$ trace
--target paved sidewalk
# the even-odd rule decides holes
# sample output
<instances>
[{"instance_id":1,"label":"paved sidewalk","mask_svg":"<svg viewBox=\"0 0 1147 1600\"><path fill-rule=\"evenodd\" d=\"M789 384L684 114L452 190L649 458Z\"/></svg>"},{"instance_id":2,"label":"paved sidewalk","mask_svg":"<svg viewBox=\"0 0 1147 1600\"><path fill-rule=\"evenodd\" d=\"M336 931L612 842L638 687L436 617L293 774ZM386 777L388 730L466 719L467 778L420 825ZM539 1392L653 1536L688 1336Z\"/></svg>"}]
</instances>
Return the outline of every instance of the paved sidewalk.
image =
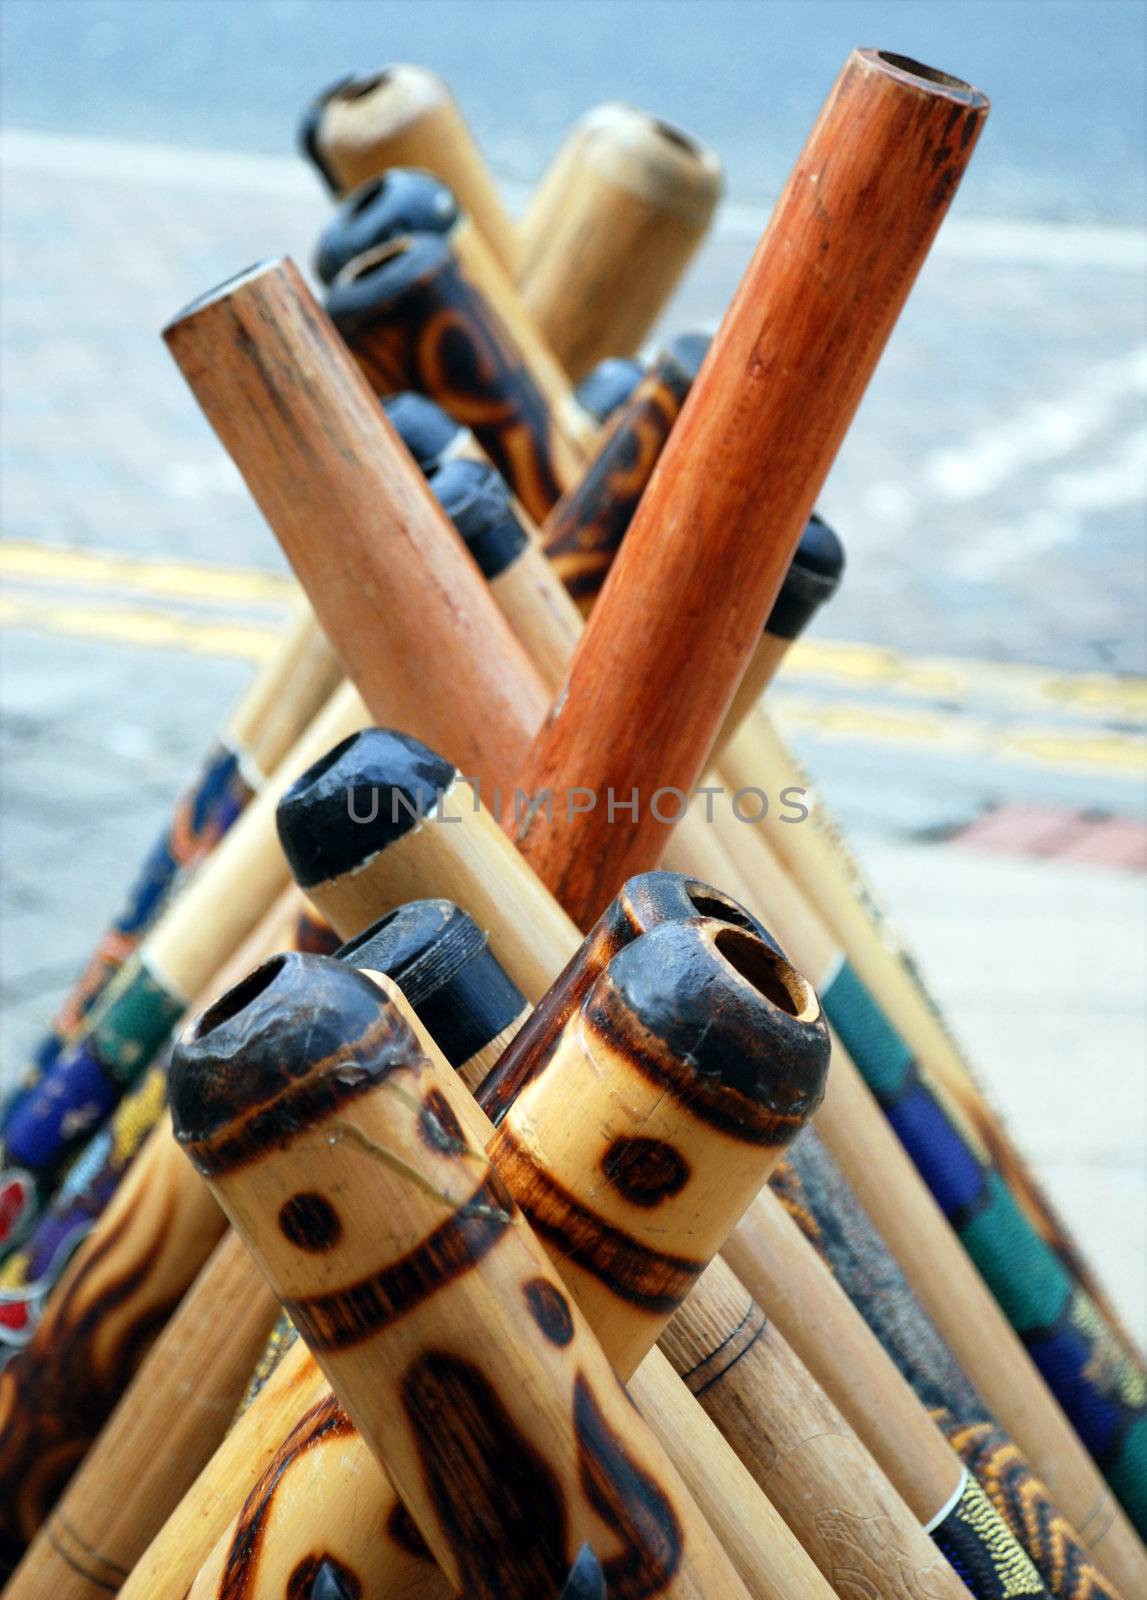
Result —
<instances>
[{"instance_id":1,"label":"paved sidewalk","mask_svg":"<svg viewBox=\"0 0 1147 1600\"><path fill-rule=\"evenodd\" d=\"M1138 233L985 230L958 217L926 273L823 498L851 551L847 582L778 696L778 713L843 817L1014 1128L1140 1333L1147 1334L1147 1075L1141 983L1147 940L1143 877L1133 867L1028 859L959 842L962 831L999 806L1090 812L1136 826L1144 816L1141 670L1142 395L1147 389ZM260 635L283 614L280 601L146 594L134 574L118 586L49 559L57 549L282 572L276 547L163 350L157 330L185 301L255 258L286 250L305 260L326 206L310 175L288 163L35 137L10 142L4 164L0 556L27 556L10 577L0 669L0 823L7 873L0 889L3 1074L15 1073L185 777L247 677ZM703 255L668 321L672 328L716 322L747 256L759 217L737 210Z\"/></svg>"}]
</instances>

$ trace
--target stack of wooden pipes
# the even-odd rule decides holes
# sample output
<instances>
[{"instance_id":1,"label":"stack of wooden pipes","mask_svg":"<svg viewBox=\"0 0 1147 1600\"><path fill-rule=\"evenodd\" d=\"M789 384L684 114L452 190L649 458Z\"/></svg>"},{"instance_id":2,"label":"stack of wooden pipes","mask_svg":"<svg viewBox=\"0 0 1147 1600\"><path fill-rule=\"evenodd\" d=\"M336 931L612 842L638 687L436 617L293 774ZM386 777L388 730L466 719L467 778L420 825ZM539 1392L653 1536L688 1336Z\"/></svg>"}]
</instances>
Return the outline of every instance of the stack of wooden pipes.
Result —
<instances>
[{"instance_id":1,"label":"stack of wooden pipes","mask_svg":"<svg viewBox=\"0 0 1147 1600\"><path fill-rule=\"evenodd\" d=\"M833 459L975 147L989 103L967 83L894 54L858 49L844 62L717 334L647 340L720 200L720 163L694 139L627 106L597 107L577 124L520 221L511 221L456 104L434 75L405 65L335 85L306 111L301 144L338 202L315 256L316 296L290 259L271 259L200 295L163 330L170 353L294 568L297 620L235 710L4 1113L0 1162L0 1520L11 1600L368 1600L456 1594L483 1600L881 1600L1147 1596L1147 1375L1103 1293L1004 1129L767 709L767 690L793 640L842 579L843 547L813 508Z\"/></svg>"}]
</instances>

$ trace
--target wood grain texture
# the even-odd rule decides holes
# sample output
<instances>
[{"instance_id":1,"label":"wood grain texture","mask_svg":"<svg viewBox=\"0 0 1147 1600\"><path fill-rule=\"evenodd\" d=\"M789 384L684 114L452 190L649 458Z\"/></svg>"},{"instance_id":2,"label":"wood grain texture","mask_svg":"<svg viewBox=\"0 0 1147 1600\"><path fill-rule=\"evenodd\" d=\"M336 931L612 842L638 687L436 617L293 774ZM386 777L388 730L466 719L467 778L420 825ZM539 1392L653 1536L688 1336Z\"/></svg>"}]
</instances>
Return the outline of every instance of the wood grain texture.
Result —
<instances>
[{"instance_id":1,"label":"wood grain texture","mask_svg":"<svg viewBox=\"0 0 1147 1600\"><path fill-rule=\"evenodd\" d=\"M637 769L647 794L664 785L690 790L699 773L829 467L969 158L988 109L983 95L953 81L908 72L871 52L853 52L814 128L663 454L550 716L521 770L518 783L530 793L581 786L628 795L627 776ZM533 818L516 832L525 854L576 920L589 921L610 889L657 857L667 831L647 803L635 825L608 823L601 810L569 821Z\"/></svg>"},{"instance_id":2,"label":"wood grain texture","mask_svg":"<svg viewBox=\"0 0 1147 1600\"><path fill-rule=\"evenodd\" d=\"M393 167L422 168L446 182L509 274L516 273L518 250L515 231L484 162L450 92L440 78L424 68L397 63L373 75L347 80L318 98L303 118L302 141L331 187L342 194Z\"/></svg>"},{"instance_id":3,"label":"wood grain texture","mask_svg":"<svg viewBox=\"0 0 1147 1600\"><path fill-rule=\"evenodd\" d=\"M507 784L547 703L546 692L406 450L401 446L347 352L289 261L254 269L191 306L165 332L168 345L290 559L326 632L377 720L418 734L489 784Z\"/></svg>"},{"instance_id":4,"label":"wood grain texture","mask_svg":"<svg viewBox=\"0 0 1147 1600\"><path fill-rule=\"evenodd\" d=\"M964 1596L965 1588L843 1417L720 1257L710 1265L662 1335L661 1347L692 1393L697 1396L795 1532L841 1600L913 1600L917 1597Z\"/></svg>"},{"instance_id":5,"label":"wood grain texture","mask_svg":"<svg viewBox=\"0 0 1147 1600\"><path fill-rule=\"evenodd\" d=\"M414 1521L454 1585L474 1595L533 1597L561 1583L583 1541L612 1552L605 1568L671 1596L746 1594L670 1465L625 1400L611 1369L483 1153L480 1122L471 1130L471 1104L427 1039L419 1037L384 979L369 1004L369 981L345 969L299 959L216 1007L181 1045L171 1071L177 1135L212 1183L366 1438L394 1478ZM283 1210L302 1185L340 1219L342 1229L320 1250L302 1250L282 1225ZM245 1050L259 1088L215 1080ZM519 1337L508 1342L495 1331L515 1319ZM426 1122L430 1095L448 1114ZM350 1061L364 1076L352 1087Z\"/></svg>"},{"instance_id":6,"label":"wood grain texture","mask_svg":"<svg viewBox=\"0 0 1147 1600\"><path fill-rule=\"evenodd\" d=\"M579 120L543 178L519 227L519 274L526 306L544 337L575 380L584 376L602 357L633 355L644 341L705 234L722 191L722 169L714 152L685 133L627 105L598 106Z\"/></svg>"},{"instance_id":7,"label":"wood grain texture","mask_svg":"<svg viewBox=\"0 0 1147 1600\"><path fill-rule=\"evenodd\" d=\"M356 257L337 277L327 296L327 308L334 323L355 354L370 385L381 395L412 389L427 394L473 432L510 487L535 518L542 518L580 473L584 453L557 420L506 324L469 279L463 275L447 238L425 233L404 236Z\"/></svg>"}]
</instances>

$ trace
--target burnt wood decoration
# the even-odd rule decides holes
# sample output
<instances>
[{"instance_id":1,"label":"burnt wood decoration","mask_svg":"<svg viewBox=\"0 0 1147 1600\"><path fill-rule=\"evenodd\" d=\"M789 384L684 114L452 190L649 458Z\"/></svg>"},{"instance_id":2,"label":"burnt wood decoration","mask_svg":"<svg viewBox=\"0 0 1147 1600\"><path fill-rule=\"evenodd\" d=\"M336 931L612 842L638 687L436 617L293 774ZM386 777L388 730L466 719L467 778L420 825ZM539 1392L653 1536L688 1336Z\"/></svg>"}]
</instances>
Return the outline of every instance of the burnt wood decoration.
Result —
<instances>
[{"instance_id":1,"label":"burnt wood decoration","mask_svg":"<svg viewBox=\"0 0 1147 1600\"><path fill-rule=\"evenodd\" d=\"M316 271L329 284L358 256L412 234L436 234L448 241L462 276L496 316L512 340L520 360L546 401L554 427L559 431L573 459L580 463L596 438L597 426L578 404L564 369L541 338L511 279L447 187L426 171L394 169L351 192L322 233L316 254Z\"/></svg>"},{"instance_id":2,"label":"burnt wood decoration","mask_svg":"<svg viewBox=\"0 0 1147 1600\"><path fill-rule=\"evenodd\" d=\"M285 957L269 964L212 1009L179 1043L170 1078L176 1135L252 1247L277 1293L294 1308L300 1327L368 1442L386 1463L421 1534L456 1587L473 1595L530 1600L563 1584L583 1542L622 1547L602 1563L607 1582L637 1593L699 1597L747 1593L662 1453L628 1403L592 1334L570 1303L575 1338L562 1348L525 1319L512 1342L496 1332L530 1283L542 1278L564 1300L548 1262L472 1133L448 1149L432 1148L420 1134L420 1107L434 1090L464 1127L471 1117L466 1098L432 1044L413 1030L394 991L323 958ZM292 1193L304 1171L309 1185L342 1195L347 1231L322 1262L290 1245L277 1226L273 1196ZM314 1306L334 1300L344 1307L345 1333L337 1346L315 1329Z\"/></svg>"},{"instance_id":3,"label":"burnt wood decoration","mask_svg":"<svg viewBox=\"0 0 1147 1600\"><path fill-rule=\"evenodd\" d=\"M468 426L531 515L541 520L579 475L582 458L557 425L546 397L525 362L508 326L463 273L447 238L425 233L403 236L354 258L338 275L327 294L327 312L361 364L368 382L380 395L411 388L426 393L462 424Z\"/></svg>"},{"instance_id":4,"label":"burnt wood decoration","mask_svg":"<svg viewBox=\"0 0 1147 1600\"><path fill-rule=\"evenodd\" d=\"M449 90L439 77L421 67L397 63L372 74L340 80L318 95L305 110L298 135L301 146L333 193L343 194L393 167L420 168L435 174L446 183L509 274L516 273L518 251L514 229L502 204L495 185Z\"/></svg>"},{"instance_id":5,"label":"burnt wood decoration","mask_svg":"<svg viewBox=\"0 0 1147 1600\"><path fill-rule=\"evenodd\" d=\"M565 586L586 613L597 596L710 344L707 335L688 334L675 337L659 354L650 369L611 418L580 478L550 511L543 527L543 546Z\"/></svg>"},{"instance_id":6,"label":"burnt wood decoration","mask_svg":"<svg viewBox=\"0 0 1147 1600\"><path fill-rule=\"evenodd\" d=\"M831 463L968 161L989 107L983 94L946 75L871 51L855 51L849 58L819 118L678 420L554 705L516 780L525 793L565 793L576 785L629 799L631 773L640 771L645 796L664 786L689 791L699 775ZM624 877L655 862L668 830L647 802L631 826L602 810L573 816L529 813L516 830L520 847L575 920L587 923ZM722 603L731 592L739 601L733 613Z\"/></svg>"}]
</instances>

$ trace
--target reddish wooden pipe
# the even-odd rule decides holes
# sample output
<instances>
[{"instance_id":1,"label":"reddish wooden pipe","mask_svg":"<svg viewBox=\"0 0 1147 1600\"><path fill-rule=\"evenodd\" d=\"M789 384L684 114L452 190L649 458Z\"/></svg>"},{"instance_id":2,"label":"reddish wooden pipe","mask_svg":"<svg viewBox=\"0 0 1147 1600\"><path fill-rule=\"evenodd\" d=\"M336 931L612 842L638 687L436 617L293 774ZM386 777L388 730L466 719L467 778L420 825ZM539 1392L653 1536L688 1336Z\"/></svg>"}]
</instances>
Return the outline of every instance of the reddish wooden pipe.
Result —
<instances>
[{"instance_id":1,"label":"reddish wooden pipe","mask_svg":"<svg viewBox=\"0 0 1147 1600\"><path fill-rule=\"evenodd\" d=\"M659 787L689 791L699 774L840 443L970 157L988 110L987 98L966 84L897 56L861 49L850 54L800 157L658 465L551 712L517 780L530 795L551 789L556 803L527 810L516 835L522 851L576 921L585 925L625 877L655 865L671 825L655 816L649 801ZM636 820L608 812L608 795L629 802L635 771L643 783ZM564 801L575 787L597 795L595 809L578 813ZM672 798L659 808L673 817Z\"/></svg>"}]
</instances>

